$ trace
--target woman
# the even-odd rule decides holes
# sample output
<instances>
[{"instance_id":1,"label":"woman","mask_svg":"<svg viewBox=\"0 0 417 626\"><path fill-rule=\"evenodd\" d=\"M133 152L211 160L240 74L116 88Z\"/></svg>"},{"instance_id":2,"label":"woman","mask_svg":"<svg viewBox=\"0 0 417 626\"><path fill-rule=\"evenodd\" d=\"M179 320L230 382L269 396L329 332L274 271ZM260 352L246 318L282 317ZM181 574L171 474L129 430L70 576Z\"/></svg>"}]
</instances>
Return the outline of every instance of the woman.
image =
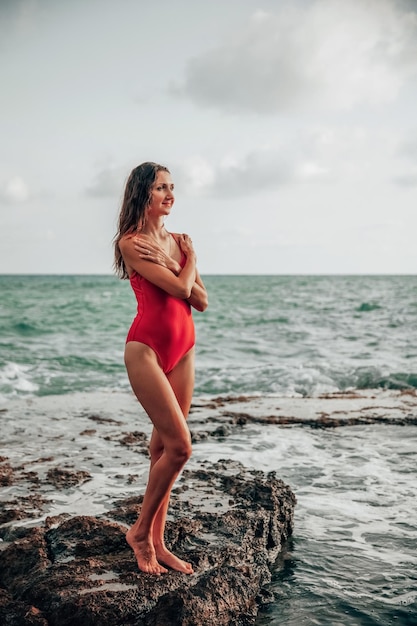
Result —
<instances>
[{"instance_id":1,"label":"woman","mask_svg":"<svg viewBox=\"0 0 417 626\"><path fill-rule=\"evenodd\" d=\"M171 489L175 481L191 454L191 440L186 420L190 408L194 384L194 351L195 335L191 306L203 312L208 303L206 290L196 268L196 255L189 235L168 233L163 221L170 213L174 200L174 187L168 168L146 161L132 171L127 181L115 241L115 268L120 278L129 278L138 302L138 312L128 333L125 349L125 362L130 383L136 396L154 424L150 444L150 474L139 517L125 537L134 551L140 571L158 575L168 572L165 566L187 574L194 573L191 564L180 559L168 550L164 542L164 531Z\"/></svg>"}]
</instances>

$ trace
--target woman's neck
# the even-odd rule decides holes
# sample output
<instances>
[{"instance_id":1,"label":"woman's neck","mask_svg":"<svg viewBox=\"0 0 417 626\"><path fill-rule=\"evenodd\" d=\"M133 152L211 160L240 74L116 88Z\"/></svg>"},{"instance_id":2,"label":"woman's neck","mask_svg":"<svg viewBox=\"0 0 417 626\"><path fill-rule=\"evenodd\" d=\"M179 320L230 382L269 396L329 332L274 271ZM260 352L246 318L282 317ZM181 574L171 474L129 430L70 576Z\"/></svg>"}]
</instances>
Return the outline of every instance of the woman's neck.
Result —
<instances>
[{"instance_id":1,"label":"woman's neck","mask_svg":"<svg viewBox=\"0 0 417 626\"><path fill-rule=\"evenodd\" d=\"M168 232L165 227L163 219L162 218L154 221L147 220L144 226L140 230L141 233L148 235L152 237L157 240L163 240L168 236Z\"/></svg>"}]
</instances>

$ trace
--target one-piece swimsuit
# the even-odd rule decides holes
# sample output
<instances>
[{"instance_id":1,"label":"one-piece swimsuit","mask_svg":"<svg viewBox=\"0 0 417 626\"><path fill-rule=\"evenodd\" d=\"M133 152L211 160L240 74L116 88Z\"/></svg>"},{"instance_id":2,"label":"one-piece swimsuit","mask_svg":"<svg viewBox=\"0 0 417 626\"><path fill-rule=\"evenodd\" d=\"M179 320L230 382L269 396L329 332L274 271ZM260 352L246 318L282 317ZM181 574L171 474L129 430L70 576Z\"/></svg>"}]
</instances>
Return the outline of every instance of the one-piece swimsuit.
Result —
<instances>
[{"instance_id":1,"label":"one-piece swimsuit","mask_svg":"<svg viewBox=\"0 0 417 626\"><path fill-rule=\"evenodd\" d=\"M130 283L137 300L137 314L132 323L126 339L126 343L133 341L140 342L147 345L154 350L158 358L159 363L165 373L169 373L195 344L195 329L190 304L185 300L173 296L143 277L134 270L130 277ZM182 268L185 264L186 258L185 254L181 250L182 254L180 264Z\"/></svg>"}]
</instances>

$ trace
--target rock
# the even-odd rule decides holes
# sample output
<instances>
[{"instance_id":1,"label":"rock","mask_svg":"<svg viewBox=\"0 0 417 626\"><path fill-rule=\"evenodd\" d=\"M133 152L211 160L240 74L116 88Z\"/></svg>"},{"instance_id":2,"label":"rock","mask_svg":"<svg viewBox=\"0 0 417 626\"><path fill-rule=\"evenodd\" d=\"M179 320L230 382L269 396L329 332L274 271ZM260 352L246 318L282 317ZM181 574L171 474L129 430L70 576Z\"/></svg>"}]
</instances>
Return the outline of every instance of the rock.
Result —
<instances>
[{"instance_id":1,"label":"rock","mask_svg":"<svg viewBox=\"0 0 417 626\"><path fill-rule=\"evenodd\" d=\"M27 496L22 496L14 498L5 504L2 503L2 506L0 510L0 525L9 523L14 520L28 519L29 518L37 517L39 509L45 504L46 500L39 494L34 493Z\"/></svg>"},{"instance_id":2,"label":"rock","mask_svg":"<svg viewBox=\"0 0 417 626\"><path fill-rule=\"evenodd\" d=\"M66 469L60 467L56 467L48 470L46 477L46 481L52 484L59 489L63 489L77 485L87 480L91 480L91 476L89 472L80 470L79 471Z\"/></svg>"},{"instance_id":3,"label":"rock","mask_svg":"<svg viewBox=\"0 0 417 626\"><path fill-rule=\"evenodd\" d=\"M14 480L14 472L12 466L8 463L4 457L0 459L0 486L8 486L13 484Z\"/></svg>"},{"instance_id":4,"label":"rock","mask_svg":"<svg viewBox=\"0 0 417 626\"><path fill-rule=\"evenodd\" d=\"M17 626L21 625L30 626L48 626L48 622L37 608L26 604L24 602L14 601L11 595L4 590L0 588L0 624L10 626Z\"/></svg>"},{"instance_id":5,"label":"rock","mask_svg":"<svg viewBox=\"0 0 417 626\"><path fill-rule=\"evenodd\" d=\"M125 533L140 509L142 497L122 499L103 517L86 516L47 518L43 527L27 529L17 528L8 532L0 566L0 623L23 626L34 624L45 626L111 626L133 624L137 626L220 626L228 624L239 626L254 624L259 605L270 597L265 587L271 580L271 571L285 541L292 534L295 497L289 488L272 474L245 470L239 463L222 461L213 465L204 464L200 469L184 471L173 492L166 538L171 549L181 557L194 563L195 575L188 576L174 571L156 578L138 571L133 553L125 542Z\"/></svg>"}]
</instances>

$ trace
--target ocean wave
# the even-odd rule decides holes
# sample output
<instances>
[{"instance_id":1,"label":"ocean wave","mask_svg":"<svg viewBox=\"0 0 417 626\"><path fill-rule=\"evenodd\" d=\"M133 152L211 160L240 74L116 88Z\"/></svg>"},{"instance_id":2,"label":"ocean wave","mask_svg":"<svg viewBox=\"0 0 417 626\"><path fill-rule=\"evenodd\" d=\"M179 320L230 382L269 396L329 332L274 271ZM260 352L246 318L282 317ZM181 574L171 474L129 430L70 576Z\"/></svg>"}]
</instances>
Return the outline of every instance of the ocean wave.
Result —
<instances>
[{"instance_id":1,"label":"ocean wave","mask_svg":"<svg viewBox=\"0 0 417 626\"><path fill-rule=\"evenodd\" d=\"M415 373L395 372L397 373L381 374L376 368L362 369L356 371L354 379L355 384L354 386L359 389L381 388L390 389L395 389L399 390L406 389L417 388L417 374Z\"/></svg>"},{"instance_id":2,"label":"ocean wave","mask_svg":"<svg viewBox=\"0 0 417 626\"><path fill-rule=\"evenodd\" d=\"M379 304L375 302L364 302L358 307L357 307L356 311L361 312L368 312L384 308Z\"/></svg>"},{"instance_id":3,"label":"ocean wave","mask_svg":"<svg viewBox=\"0 0 417 626\"><path fill-rule=\"evenodd\" d=\"M336 368L330 363L305 366L289 362L276 364L238 364L234 361L225 361L218 365L197 363L195 391L195 395L212 396L227 394L277 394L283 396L312 396L322 393L340 391L351 389L390 389L403 390L417 388L417 373L388 371L374 366L361 367L348 369ZM4 397L33 395L37 396L70 394L74 392L102 389L126 390L129 386L126 372L122 361L102 362L98 359L69 355L68 356L45 360L31 366L10 362L4 364L0 369L0 394Z\"/></svg>"},{"instance_id":4,"label":"ocean wave","mask_svg":"<svg viewBox=\"0 0 417 626\"><path fill-rule=\"evenodd\" d=\"M229 393L236 394L275 394L291 396L312 396L322 393L338 391L344 391L348 389L375 389L379 388L403 390L417 387L417 373L392 372L386 373L375 367L362 367L350 370L336 369L327 363L325 366L312 365L308 367L302 366L271 366L267 367L255 366L249 368L233 366L213 367L202 370L197 370L196 385L196 392L206 395L213 395Z\"/></svg>"},{"instance_id":5,"label":"ocean wave","mask_svg":"<svg viewBox=\"0 0 417 626\"><path fill-rule=\"evenodd\" d=\"M0 392L3 397L8 396L12 396L25 394L35 394L39 391L39 387L33 380L31 374L31 366L19 364L12 362L6 362L0 369Z\"/></svg>"}]
</instances>

